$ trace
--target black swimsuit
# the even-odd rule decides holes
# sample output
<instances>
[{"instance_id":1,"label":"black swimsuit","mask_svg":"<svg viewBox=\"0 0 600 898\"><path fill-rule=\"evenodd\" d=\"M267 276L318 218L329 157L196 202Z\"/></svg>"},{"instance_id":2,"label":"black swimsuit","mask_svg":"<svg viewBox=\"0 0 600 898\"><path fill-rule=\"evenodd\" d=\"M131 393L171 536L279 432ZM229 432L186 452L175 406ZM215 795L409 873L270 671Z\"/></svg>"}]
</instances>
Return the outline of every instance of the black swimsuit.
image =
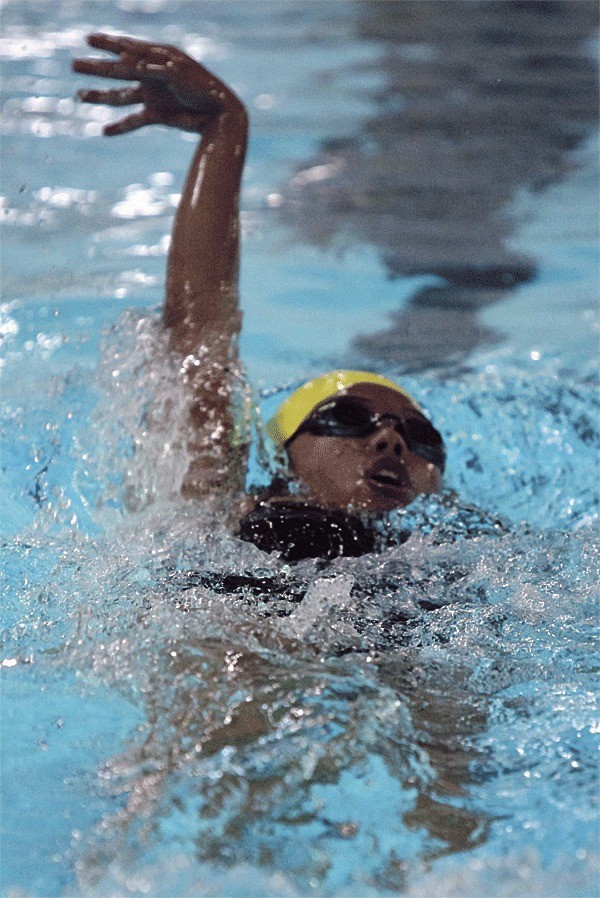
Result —
<instances>
[{"instance_id":1,"label":"black swimsuit","mask_svg":"<svg viewBox=\"0 0 600 898\"><path fill-rule=\"evenodd\" d=\"M332 654L361 651L385 650L405 644L426 613L454 601L486 601L479 585L473 596L465 586L466 571L458 560L435 560L436 577L443 573L445 587L442 592L430 589L430 578L419 571L415 574L409 561L397 557L386 571L367 565L350 590L351 608L344 611L359 639L330 646ZM283 561L294 562L309 558L320 559L316 566L320 576L327 577L328 561L341 555L355 557L406 542L411 530L398 528L382 529L373 522L339 511L330 511L298 501L272 499L259 503L240 523L237 536L267 552L278 551ZM175 590L178 605L184 612L191 609L186 591L199 587L240 600L261 617L288 617L303 600L314 579L314 572L291 568L276 570L259 568L235 573L221 570L173 570L169 572L168 587ZM432 545L485 535L501 536L509 531L501 522L469 506L451 506L451 516L439 498L430 499L429 526L408 513L402 523L429 535Z\"/></svg>"},{"instance_id":2,"label":"black swimsuit","mask_svg":"<svg viewBox=\"0 0 600 898\"><path fill-rule=\"evenodd\" d=\"M299 501L285 500L281 501L261 502L241 520L238 535L243 540L253 543L266 552L279 551L284 561L293 562L308 558L321 558L329 560L339 556L357 557L374 551L382 540L379 535L369 523L358 517L341 511L325 509Z\"/></svg>"}]
</instances>

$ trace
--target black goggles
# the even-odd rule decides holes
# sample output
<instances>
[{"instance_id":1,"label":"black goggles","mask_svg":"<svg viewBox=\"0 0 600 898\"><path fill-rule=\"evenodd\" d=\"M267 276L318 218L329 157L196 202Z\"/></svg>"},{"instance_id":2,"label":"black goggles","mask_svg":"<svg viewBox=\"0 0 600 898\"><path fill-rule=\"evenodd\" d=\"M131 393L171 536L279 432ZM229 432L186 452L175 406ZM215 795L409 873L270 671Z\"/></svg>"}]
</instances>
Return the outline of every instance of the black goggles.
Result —
<instances>
[{"instance_id":1,"label":"black goggles","mask_svg":"<svg viewBox=\"0 0 600 898\"><path fill-rule=\"evenodd\" d=\"M417 412L407 412L407 417L403 418L392 414L379 414L375 412L369 402L361 398L343 395L334 397L317 407L299 427L294 436L302 432L307 432L317 436L364 437L374 433L383 421L392 420L396 431L401 435L409 450L427 460L443 471L445 466L446 452L441 435L425 417Z\"/></svg>"}]
</instances>

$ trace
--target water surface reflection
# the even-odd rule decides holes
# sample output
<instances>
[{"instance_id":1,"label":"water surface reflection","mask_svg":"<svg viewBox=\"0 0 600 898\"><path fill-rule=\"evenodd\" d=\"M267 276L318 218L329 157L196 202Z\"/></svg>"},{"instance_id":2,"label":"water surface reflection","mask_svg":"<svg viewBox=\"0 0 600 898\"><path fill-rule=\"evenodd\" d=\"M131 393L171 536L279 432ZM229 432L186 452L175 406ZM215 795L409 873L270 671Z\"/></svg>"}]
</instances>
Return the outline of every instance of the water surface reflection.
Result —
<instances>
[{"instance_id":1,"label":"water surface reflection","mask_svg":"<svg viewBox=\"0 0 600 898\"><path fill-rule=\"evenodd\" d=\"M360 337L355 344L360 353L380 364L408 368L426 366L465 356L474 348L498 338L478 320L478 310L507 297L513 288L536 277L536 262L510 247L516 226L507 209L519 190L541 191L564 178L574 168L573 152L598 125L598 82L594 48L598 25L598 8L596 2L459 2L373 2L365 0L360 5L357 27L363 40L379 43L382 53L373 65L382 83L374 94L375 112L353 133L326 141L310 166L327 165L328 176L321 179L293 179L288 195L285 213L302 231L304 238L324 245L339 235L378 246L389 276L433 274L444 280L418 291L408 306L396 312L388 330Z\"/></svg>"}]
</instances>

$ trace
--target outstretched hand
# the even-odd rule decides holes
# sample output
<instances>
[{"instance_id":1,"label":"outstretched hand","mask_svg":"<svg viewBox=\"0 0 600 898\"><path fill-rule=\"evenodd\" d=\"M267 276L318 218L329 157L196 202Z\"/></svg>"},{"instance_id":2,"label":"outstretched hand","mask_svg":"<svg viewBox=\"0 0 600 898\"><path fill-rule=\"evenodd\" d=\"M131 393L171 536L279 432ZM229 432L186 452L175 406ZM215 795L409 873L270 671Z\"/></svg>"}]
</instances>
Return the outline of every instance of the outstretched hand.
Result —
<instances>
[{"instance_id":1,"label":"outstretched hand","mask_svg":"<svg viewBox=\"0 0 600 898\"><path fill-rule=\"evenodd\" d=\"M109 105L118 107L143 103L143 109L104 127L104 134L108 136L123 134L150 124L160 124L200 133L208 123L223 112L243 110L241 102L226 84L219 80L200 64L174 46L157 44L128 37L97 33L88 36L87 41L91 47L117 54L117 59L84 58L73 60L72 68L76 72L93 76L140 82L135 86L104 90L81 90L78 95L83 102Z\"/></svg>"}]
</instances>

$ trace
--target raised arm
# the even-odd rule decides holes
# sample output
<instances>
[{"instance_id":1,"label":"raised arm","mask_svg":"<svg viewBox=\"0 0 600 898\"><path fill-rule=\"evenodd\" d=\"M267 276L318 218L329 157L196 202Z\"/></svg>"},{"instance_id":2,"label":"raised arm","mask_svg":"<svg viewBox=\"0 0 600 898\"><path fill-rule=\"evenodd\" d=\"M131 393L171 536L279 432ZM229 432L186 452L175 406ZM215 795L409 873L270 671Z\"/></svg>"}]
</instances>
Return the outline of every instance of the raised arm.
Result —
<instances>
[{"instance_id":1,"label":"raised arm","mask_svg":"<svg viewBox=\"0 0 600 898\"><path fill-rule=\"evenodd\" d=\"M168 262L166 300L164 314L165 325L171 329L172 345L186 354L194 352L198 345L216 337L234 336L238 332L237 287L239 236L238 211L240 184L247 142L248 120L244 106L231 89L201 65L175 47L107 34L93 34L88 37L89 46L117 54L117 59L78 58L73 64L74 71L99 77L139 82L136 86L105 90L82 90L79 95L84 102L123 106L142 103L143 108L104 128L107 137L122 134L150 124L161 124L202 134L201 140L190 167L175 220Z\"/></svg>"},{"instance_id":2,"label":"raised arm","mask_svg":"<svg viewBox=\"0 0 600 898\"><path fill-rule=\"evenodd\" d=\"M187 176L175 220L168 261L164 325L169 329L171 346L188 357L185 368L193 397L191 416L193 431L188 447L193 457L184 486L184 494L207 496L243 481L243 449L233 447L232 386L230 367L236 356L236 340L241 322L238 304L239 192L247 141L248 121L245 107L230 88L197 62L173 46L160 45L123 36L92 34L87 39L91 47L117 55L117 59L86 58L73 61L73 71L98 77L139 82L133 86L79 92L82 101L115 106L142 105L141 109L104 128L105 136L120 135L151 124L161 124L202 134Z\"/></svg>"}]
</instances>

